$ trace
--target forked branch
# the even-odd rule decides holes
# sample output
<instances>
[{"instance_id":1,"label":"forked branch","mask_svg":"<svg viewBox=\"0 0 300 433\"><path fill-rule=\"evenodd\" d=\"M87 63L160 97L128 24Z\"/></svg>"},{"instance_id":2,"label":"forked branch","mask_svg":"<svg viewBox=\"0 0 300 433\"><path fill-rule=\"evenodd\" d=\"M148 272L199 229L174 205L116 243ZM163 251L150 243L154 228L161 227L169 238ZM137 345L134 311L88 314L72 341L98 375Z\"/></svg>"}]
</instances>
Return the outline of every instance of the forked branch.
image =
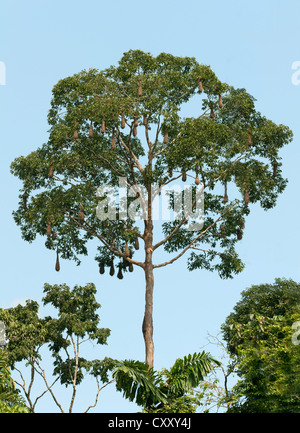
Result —
<instances>
[{"instance_id":1,"label":"forked branch","mask_svg":"<svg viewBox=\"0 0 300 433\"><path fill-rule=\"evenodd\" d=\"M216 220L202 232L197 236L176 256L172 259L163 263L159 264L153 266L153 268L158 268L166 266L173 263L181 257L190 249L194 246L197 241L202 237L214 226L233 208L237 203L235 203L230 207Z\"/></svg>"}]
</instances>

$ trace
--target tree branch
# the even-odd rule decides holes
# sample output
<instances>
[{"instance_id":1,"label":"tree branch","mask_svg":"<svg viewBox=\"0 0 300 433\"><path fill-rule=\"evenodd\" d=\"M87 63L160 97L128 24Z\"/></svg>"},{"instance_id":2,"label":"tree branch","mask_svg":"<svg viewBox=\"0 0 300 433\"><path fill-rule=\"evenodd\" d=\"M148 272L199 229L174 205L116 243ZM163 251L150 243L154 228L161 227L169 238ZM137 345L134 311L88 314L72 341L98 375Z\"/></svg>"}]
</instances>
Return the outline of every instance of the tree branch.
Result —
<instances>
[{"instance_id":1,"label":"tree branch","mask_svg":"<svg viewBox=\"0 0 300 433\"><path fill-rule=\"evenodd\" d=\"M119 139L122 144L124 148L128 153L130 156L134 161L137 167L142 174L143 174L144 171L138 159L133 152L128 141L128 145L127 146L121 136L119 129L117 129ZM131 131L129 135L129 141L131 136Z\"/></svg>"},{"instance_id":2,"label":"tree branch","mask_svg":"<svg viewBox=\"0 0 300 433\"><path fill-rule=\"evenodd\" d=\"M181 251L181 253L176 256L172 259L163 263L156 265L153 266L153 268L158 268L163 267L174 262L184 255L186 251L190 249L195 243L197 241L209 230L220 221L223 217L225 215L237 204L235 202L231 207L226 210L223 214L201 233L197 236L193 240L190 244Z\"/></svg>"},{"instance_id":3,"label":"tree branch","mask_svg":"<svg viewBox=\"0 0 300 433\"><path fill-rule=\"evenodd\" d=\"M153 247L153 251L159 247L167 242L182 226L183 225L188 221L189 217L189 215L188 215L184 217L171 233L164 239L159 242L155 245ZM195 207L197 199L197 193L192 204L191 209L191 210Z\"/></svg>"},{"instance_id":4,"label":"tree branch","mask_svg":"<svg viewBox=\"0 0 300 433\"><path fill-rule=\"evenodd\" d=\"M115 382L116 379L114 379L108 382L101 387L99 387L99 381L97 377L96 376L97 384L98 387L95 399L95 403L94 404L89 406L83 413L87 413L90 409L96 406L98 402L98 399L100 391L104 389L105 387L114 382Z\"/></svg>"},{"instance_id":5,"label":"tree branch","mask_svg":"<svg viewBox=\"0 0 300 433\"><path fill-rule=\"evenodd\" d=\"M129 262L137 266L144 268L144 263L134 260L129 257L128 257L120 250L109 245L108 240L102 236L97 233L93 227L91 227L85 220L85 224L89 227L89 229L82 224L75 218L70 214L70 211L67 211L69 218L74 222L82 229L91 234L97 237L104 245L106 247L110 250L109 251L115 255L125 259Z\"/></svg>"},{"instance_id":6,"label":"tree branch","mask_svg":"<svg viewBox=\"0 0 300 433\"><path fill-rule=\"evenodd\" d=\"M39 363L37 359L36 359L34 360L38 367L39 367L40 371L36 369L35 369L38 374L42 377L45 383L47 389L50 393L55 403L59 408L62 413L64 413L64 411L62 407L57 400L51 388L53 388L52 387L56 381L56 379L50 387L49 385L46 378L45 372ZM37 399L36 400L37 402Z\"/></svg>"},{"instance_id":7,"label":"tree branch","mask_svg":"<svg viewBox=\"0 0 300 433\"><path fill-rule=\"evenodd\" d=\"M72 378L72 382L73 390L69 408L69 413L73 412L72 411L73 406L76 394L77 389L76 386L77 376L78 370L78 366L79 344L78 346L79 341L79 337L77 335L77 343L76 345L73 337L71 333L70 338L73 346L75 361L75 366L74 375Z\"/></svg>"}]
</instances>

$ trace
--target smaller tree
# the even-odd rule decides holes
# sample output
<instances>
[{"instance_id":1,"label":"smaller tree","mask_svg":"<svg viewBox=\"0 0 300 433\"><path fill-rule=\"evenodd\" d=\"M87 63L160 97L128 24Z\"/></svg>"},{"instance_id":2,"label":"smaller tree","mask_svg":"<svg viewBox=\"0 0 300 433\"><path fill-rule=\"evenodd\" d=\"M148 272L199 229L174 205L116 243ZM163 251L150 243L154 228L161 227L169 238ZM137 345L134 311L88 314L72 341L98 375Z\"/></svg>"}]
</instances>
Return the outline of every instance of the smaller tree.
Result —
<instances>
[{"instance_id":1,"label":"smaller tree","mask_svg":"<svg viewBox=\"0 0 300 433\"><path fill-rule=\"evenodd\" d=\"M234 312L229 315L222 327L225 340L232 359L237 362L236 372L240 378L231 391L231 396L233 403L228 412L245 412L249 413L272 412L300 412L300 382L299 378L300 352L298 345L293 344L292 338L295 331L293 325L300 317L300 285L291 280L277 279L273 285L269 284L254 286L242 292L242 300L234 307Z\"/></svg>"},{"instance_id":2,"label":"smaller tree","mask_svg":"<svg viewBox=\"0 0 300 433\"><path fill-rule=\"evenodd\" d=\"M39 307L37 302L27 300L25 306L18 305L14 308L0 310L0 319L5 323L8 341L7 354L8 365L15 371L19 373L19 378L14 381L23 391L31 412L35 412L37 403L48 391L61 412L65 411L55 395L53 388L57 381L72 389L68 411L72 413L78 386L88 373L97 380L97 390L94 403L87 408L86 412L97 404L99 394L102 389L109 384L108 371L114 366L114 361L108 357L103 360L96 359L91 361L80 356L82 344L87 341L94 341L98 344L107 344L107 339L110 334L110 329L99 328L100 319L97 310L101 307L95 300L96 287L91 283L83 287L77 286L72 290L66 285L53 285L45 284L44 289L45 296L43 300L44 305L50 304L58 310L58 318L47 317L43 319L39 317L38 312ZM47 375L41 364L41 347L47 344L54 361L53 379L52 383L48 382ZM42 378L45 388L39 395L33 397L33 386L37 375ZM26 383L25 376L18 367L21 361L25 361L30 370L30 383Z\"/></svg>"},{"instance_id":3,"label":"smaller tree","mask_svg":"<svg viewBox=\"0 0 300 433\"><path fill-rule=\"evenodd\" d=\"M29 411L25 403L24 399L20 396L19 391L15 389L15 385L11 375L9 367L7 366L6 351L0 349L0 413L28 413Z\"/></svg>"},{"instance_id":4,"label":"smaller tree","mask_svg":"<svg viewBox=\"0 0 300 433\"><path fill-rule=\"evenodd\" d=\"M234 403L236 397L232 394L231 390L232 384L235 380L236 370L238 366L238 360L234 358L231 358L225 342L218 335L216 336L208 335L208 344L217 347L218 353L221 352L218 356L219 361L219 365L211 371L202 383L197 391L198 393L198 398L200 402L200 411L204 413L209 413L228 412Z\"/></svg>"}]
</instances>

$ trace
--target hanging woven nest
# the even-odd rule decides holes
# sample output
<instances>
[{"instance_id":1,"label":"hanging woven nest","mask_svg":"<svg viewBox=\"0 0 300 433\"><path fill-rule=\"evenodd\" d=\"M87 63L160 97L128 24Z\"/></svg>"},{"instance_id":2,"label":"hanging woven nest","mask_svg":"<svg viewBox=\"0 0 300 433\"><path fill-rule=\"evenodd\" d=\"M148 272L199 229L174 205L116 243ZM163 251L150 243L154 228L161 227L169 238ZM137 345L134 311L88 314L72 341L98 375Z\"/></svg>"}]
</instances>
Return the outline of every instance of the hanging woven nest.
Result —
<instances>
[{"instance_id":1,"label":"hanging woven nest","mask_svg":"<svg viewBox=\"0 0 300 433\"><path fill-rule=\"evenodd\" d=\"M93 138L94 134L92 121L90 122L89 133L89 138Z\"/></svg>"},{"instance_id":2,"label":"hanging woven nest","mask_svg":"<svg viewBox=\"0 0 300 433\"><path fill-rule=\"evenodd\" d=\"M125 127L125 121L124 110L122 110L121 117L121 128L124 129Z\"/></svg>"},{"instance_id":3,"label":"hanging woven nest","mask_svg":"<svg viewBox=\"0 0 300 433\"><path fill-rule=\"evenodd\" d=\"M100 274L104 274L105 272L105 267L103 263L102 262L99 266L99 272Z\"/></svg>"},{"instance_id":4,"label":"hanging woven nest","mask_svg":"<svg viewBox=\"0 0 300 433\"><path fill-rule=\"evenodd\" d=\"M198 165L196 165L196 171L195 184L198 185L200 184L200 182L198 174Z\"/></svg>"},{"instance_id":5,"label":"hanging woven nest","mask_svg":"<svg viewBox=\"0 0 300 433\"><path fill-rule=\"evenodd\" d=\"M249 194L249 189L247 186L245 189L244 197L244 201L247 205L250 201Z\"/></svg>"},{"instance_id":6,"label":"hanging woven nest","mask_svg":"<svg viewBox=\"0 0 300 433\"><path fill-rule=\"evenodd\" d=\"M185 169L183 169L182 176L182 181L185 182L187 178L187 175Z\"/></svg>"},{"instance_id":7,"label":"hanging woven nest","mask_svg":"<svg viewBox=\"0 0 300 433\"><path fill-rule=\"evenodd\" d=\"M54 175L54 170L53 165L52 163L49 167L49 170L48 175L49 179L52 179Z\"/></svg>"},{"instance_id":8,"label":"hanging woven nest","mask_svg":"<svg viewBox=\"0 0 300 433\"><path fill-rule=\"evenodd\" d=\"M128 270L129 268L129 272L133 272L134 268L133 269L133 264L131 263L129 263Z\"/></svg>"},{"instance_id":9,"label":"hanging woven nest","mask_svg":"<svg viewBox=\"0 0 300 433\"><path fill-rule=\"evenodd\" d=\"M116 141L114 131L112 134L111 145L111 149L114 150L116 149Z\"/></svg>"},{"instance_id":10,"label":"hanging woven nest","mask_svg":"<svg viewBox=\"0 0 300 433\"><path fill-rule=\"evenodd\" d=\"M148 120L146 115L144 113L143 120L143 124L144 126L148 126Z\"/></svg>"},{"instance_id":11,"label":"hanging woven nest","mask_svg":"<svg viewBox=\"0 0 300 433\"><path fill-rule=\"evenodd\" d=\"M115 272L114 265L112 261L110 267L110 273L109 271L110 276L113 276Z\"/></svg>"},{"instance_id":12,"label":"hanging woven nest","mask_svg":"<svg viewBox=\"0 0 300 433\"><path fill-rule=\"evenodd\" d=\"M79 122L75 121L75 130L73 136L74 139L78 139L78 123Z\"/></svg>"},{"instance_id":13,"label":"hanging woven nest","mask_svg":"<svg viewBox=\"0 0 300 433\"><path fill-rule=\"evenodd\" d=\"M251 147L252 145L252 135L249 131L248 136L248 146Z\"/></svg>"},{"instance_id":14,"label":"hanging woven nest","mask_svg":"<svg viewBox=\"0 0 300 433\"><path fill-rule=\"evenodd\" d=\"M248 131L248 146L251 147L252 145L253 140L252 139L252 134L250 125L249 124Z\"/></svg>"},{"instance_id":15,"label":"hanging woven nest","mask_svg":"<svg viewBox=\"0 0 300 433\"><path fill-rule=\"evenodd\" d=\"M198 82L198 87L199 93L202 93L203 89L203 86L202 79L200 76Z\"/></svg>"},{"instance_id":16,"label":"hanging woven nest","mask_svg":"<svg viewBox=\"0 0 300 433\"><path fill-rule=\"evenodd\" d=\"M224 107L223 106L222 96L223 95L219 94L218 104L220 109Z\"/></svg>"},{"instance_id":17,"label":"hanging woven nest","mask_svg":"<svg viewBox=\"0 0 300 433\"><path fill-rule=\"evenodd\" d=\"M81 223L84 222L84 217L83 206L81 203L80 208L80 210L78 216L78 218Z\"/></svg>"},{"instance_id":18,"label":"hanging woven nest","mask_svg":"<svg viewBox=\"0 0 300 433\"><path fill-rule=\"evenodd\" d=\"M142 86L140 81L138 84L138 96L141 97L142 95Z\"/></svg>"},{"instance_id":19,"label":"hanging woven nest","mask_svg":"<svg viewBox=\"0 0 300 433\"><path fill-rule=\"evenodd\" d=\"M224 187L225 191L224 192L223 204L226 204L228 201L227 187L227 183L225 180Z\"/></svg>"},{"instance_id":20,"label":"hanging woven nest","mask_svg":"<svg viewBox=\"0 0 300 433\"><path fill-rule=\"evenodd\" d=\"M46 233L47 236L50 236L51 234L52 228L51 230L52 222L50 219L48 222Z\"/></svg>"},{"instance_id":21,"label":"hanging woven nest","mask_svg":"<svg viewBox=\"0 0 300 433\"><path fill-rule=\"evenodd\" d=\"M59 254L57 249L57 255L55 269L58 273L60 271L60 267Z\"/></svg>"},{"instance_id":22,"label":"hanging woven nest","mask_svg":"<svg viewBox=\"0 0 300 433\"><path fill-rule=\"evenodd\" d=\"M168 131L166 130L164 134L163 144L167 144L169 140L168 135Z\"/></svg>"},{"instance_id":23,"label":"hanging woven nest","mask_svg":"<svg viewBox=\"0 0 300 433\"><path fill-rule=\"evenodd\" d=\"M241 229L238 229L237 232L237 239L240 240L242 239L243 235L243 233Z\"/></svg>"},{"instance_id":24,"label":"hanging woven nest","mask_svg":"<svg viewBox=\"0 0 300 433\"><path fill-rule=\"evenodd\" d=\"M134 248L137 250L139 250L139 241L138 236L136 236L134 244Z\"/></svg>"},{"instance_id":25,"label":"hanging woven nest","mask_svg":"<svg viewBox=\"0 0 300 433\"><path fill-rule=\"evenodd\" d=\"M105 122L104 118L102 121L101 128L101 133L103 133L104 134L106 130Z\"/></svg>"},{"instance_id":26,"label":"hanging woven nest","mask_svg":"<svg viewBox=\"0 0 300 433\"><path fill-rule=\"evenodd\" d=\"M123 277L122 268L120 264L119 266L119 270L117 275L118 279L123 279Z\"/></svg>"}]
</instances>

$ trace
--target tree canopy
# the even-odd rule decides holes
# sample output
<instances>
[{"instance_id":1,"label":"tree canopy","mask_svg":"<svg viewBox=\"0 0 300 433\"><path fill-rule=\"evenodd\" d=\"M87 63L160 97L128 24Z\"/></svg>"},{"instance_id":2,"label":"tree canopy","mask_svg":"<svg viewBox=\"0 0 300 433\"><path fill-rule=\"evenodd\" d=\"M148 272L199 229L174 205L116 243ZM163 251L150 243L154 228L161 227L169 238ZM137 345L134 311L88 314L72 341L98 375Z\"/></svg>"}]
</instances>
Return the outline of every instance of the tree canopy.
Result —
<instances>
[{"instance_id":1,"label":"tree canopy","mask_svg":"<svg viewBox=\"0 0 300 433\"><path fill-rule=\"evenodd\" d=\"M15 378L16 383L24 393L31 412L35 412L36 406L45 393L49 393L61 412L65 411L53 389L57 381L72 389L68 411L72 413L78 386L89 374L97 383L97 391L95 395L95 401L87 410L97 404L99 392L109 383L108 373L112 368L115 362L109 358L91 360L83 357L82 348L83 343L90 341L100 345L105 345L110 334L110 329L99 327L100 318L98 312L100 305L95 299L96 287L91 283L84 286L76 286L71 290L66 284L56 285L45 284L43 302L45 306L49 304L57 310L57 317L47 316L43 319L39 314L39 306L37 302L28 299L25 306L20 305L7 309L0 309L0 318L6 325L7 344L6 359L7 365L20 376ZM43 366L42 348L47 346L53 359L53 370L52 374L54 378L50 383L49 376ZM27 381L20 365L24 360L30 372L30 379ZM41 391L35 390L36 377L41 377L45 389Z\"/></svg>"},{"instance_id":2,"label":"tree canopy","mask_svg":"<svg viewBox=\"0 0 300 433\"><path fill-rule=\"evenodd\" d=\"M299 378L299 367L300 355L299 346L293 337L296 329L293 325L300 320L300 285L292 280L276 279L274 284L255 285L242 292L242 298L236 305L233 312L227 318L222 328L224 337L231 357L231 361L235 363L239 380L230 393L230 398L233 403L228 412L248 412L252 413L271 412L299 412L300 405L299 400L300 385Z\"/></svg>"},{"instance_id":3,"label":"tree canopy","mask_svg":"<svg viewBox=\"0 0 300 433\"><path fill-rule=\"evenodd\" d=\"M209 66L199 64L194 57L177 57L163 52L156 57L138 50L130 50L124 54L118 64L101 71L90 69L60 80L54 87L48 118L50 128L48 141L28 155L16 158L11 165L11 170L22 182L19 198L19 207L14 213L15 222L20 226L23 239L31 243L38 236L44 237L47 248L57 253L55 268L59 272L61 258L73 260L79 265L81 255L88 254L88 244L93 238L98 242L96 259L101 274L109 266L110 274L122 279L125 273L138 267L145 273L146 285L143 331L146 350L146 362L151 368L154 357L153 330L153 303L154 269L174 263L186 253L188 270L204 269L218 272L221 278L230 278L245 268L236 250L236 245L242 238L251 204L258 203L265 210L275 207L277 196L284 191L287 181L282 175L280 149L292 140L292 132L286 125L277 125L255 109L255 99L244 88L238 89L220 81ZM154 186L169 188L177 182L190 182L193 191L189 212L182 212L178 218L160 224L160 239L154 239L155 218L153 201L160 193ZM121 200L115 203L116 213L115 218L99 218L100 210L109 206L113 199L97 193L99 186L117 188L121 179L125 179L128 203L142 212L142 225L132 216L121 212ZM205 219L200 229L188 230L193 219L198 197L194 189L201 186L205 200ZM184 117L182 112L190 101L197 110L194 116ZM154 262L158 248L164 248L166 261ZM144 257L140 258L136 253L140 246L143 242ZM169 207L175 208L172 200Z\"/></svg>"}]
</instances>

